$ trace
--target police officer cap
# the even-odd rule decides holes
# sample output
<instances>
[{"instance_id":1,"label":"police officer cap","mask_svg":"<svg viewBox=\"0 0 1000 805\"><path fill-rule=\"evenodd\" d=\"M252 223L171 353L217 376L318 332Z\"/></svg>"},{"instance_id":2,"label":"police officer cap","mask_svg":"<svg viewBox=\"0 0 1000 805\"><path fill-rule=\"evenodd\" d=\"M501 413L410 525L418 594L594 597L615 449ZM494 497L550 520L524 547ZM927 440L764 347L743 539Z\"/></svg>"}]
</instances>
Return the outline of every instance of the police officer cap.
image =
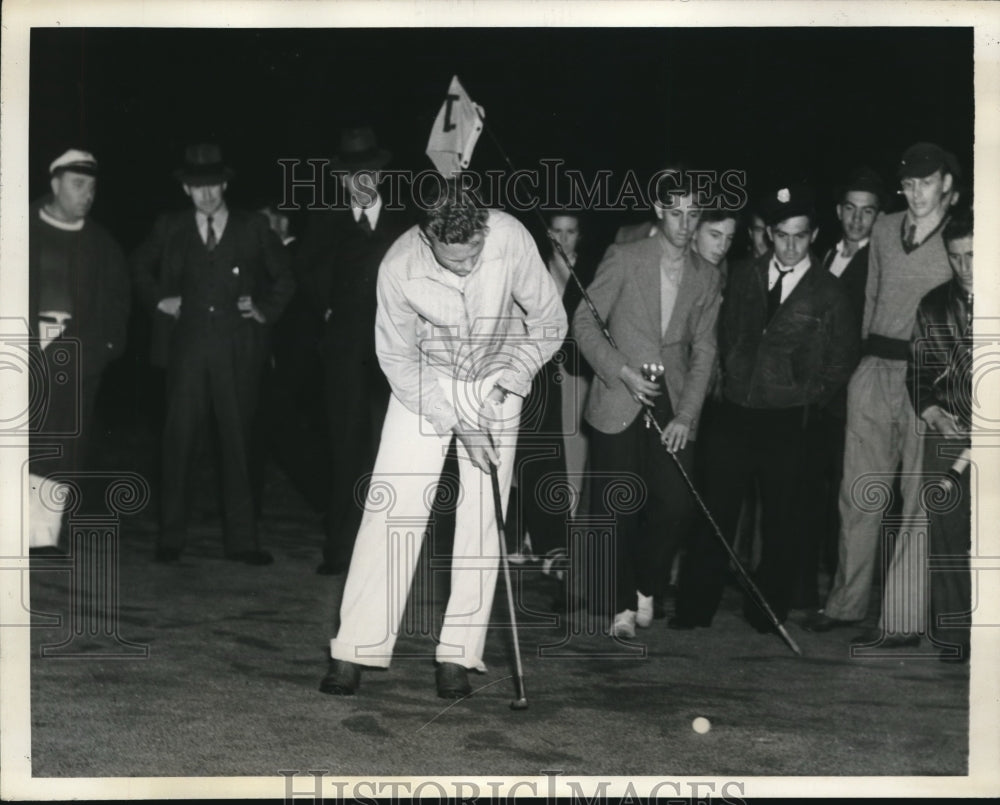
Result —
<instances>
[{"instance_id":1,"label":"police officer cap","mask_svg":"<svg viewBox=\"0 0 1000 805\"><path fill-rule=\"evenodd\" d=\"M815 197L813 191L805 184L794 184L781 187L773 192L763 205L767 224L772 227L792 217L808 216L811 223L815 221Z\"/></svg>"}]
</instances>

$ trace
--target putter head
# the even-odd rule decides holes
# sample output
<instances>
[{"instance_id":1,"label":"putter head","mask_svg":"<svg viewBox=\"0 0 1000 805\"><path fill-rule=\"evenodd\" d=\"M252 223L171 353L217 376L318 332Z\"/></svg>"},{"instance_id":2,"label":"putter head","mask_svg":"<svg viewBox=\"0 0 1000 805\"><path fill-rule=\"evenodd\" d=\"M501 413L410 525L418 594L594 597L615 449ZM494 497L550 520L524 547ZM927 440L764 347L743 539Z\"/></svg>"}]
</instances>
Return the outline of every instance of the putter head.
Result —
<instances>
[{"instance_id":1,"label":"putter head","mask_svg":"<svg viewBox=\"0 0 1000 805\"><path fill-rule=\"evenodd\" d=\"M528 704L526 698L522 696L522 698L515 700L511 701L509 706L511 710L524 710L528 709Z\"/></svg>"}]
</instances>

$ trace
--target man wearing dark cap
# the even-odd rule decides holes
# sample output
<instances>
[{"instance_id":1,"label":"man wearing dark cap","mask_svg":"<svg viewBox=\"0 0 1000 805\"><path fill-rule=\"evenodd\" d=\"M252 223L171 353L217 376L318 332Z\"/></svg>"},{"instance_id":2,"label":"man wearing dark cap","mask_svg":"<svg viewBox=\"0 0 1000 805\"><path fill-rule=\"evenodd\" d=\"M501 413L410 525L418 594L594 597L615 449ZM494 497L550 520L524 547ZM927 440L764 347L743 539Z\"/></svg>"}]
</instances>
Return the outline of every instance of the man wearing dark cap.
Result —
<instances>
[{"instance_id":1,"label":"man wearing dark cap","mask_svg":"<svg viewBox=\"0 0 1000 805\"><path fill-rule=\"evenodd\" d=\"M378 363L375 351L376 280L380 263L391 245L413 223L405 211L388 208L379 190L379 171L391 160L391 152L379 146L370 126L344 129L331 167L342 189L334 209L311 215L295 263L295 272L307 286L317 316L323 316L325 331L321 344L324 365L327 424L329 431L332 478L327 500L326 532L322 560L315 571L323 576L346 572L363 513L365 488L357 485L373 468L390 390Z\"/></svg>"},{"instance_id":2,"label":"man wearing dark cap","mask_svg":"<svg viewBox=\"0 0 1000 805\"><path fill-rule=\"evenodd\" d=\"M940 231L947 221L958 165L954 156L933 143L918 143L903 153L898 172L908 209L879 218L872 231L862 335L865 340L864 355L848 387L845 456L839 504L841 527L838 545L838 569L824 610L813 614L803 625L819 632L861 621L865 617L879 548L882 514L867 503L865 488L855 488L867 474L883 489L899 466L904 523L920 517L919 487L923 449L906 386L906 369L917 306L924 294L952 276ZM906 579L907 568L917 568L913 539L905 527L897 538L887 583L890 594L883 609L883 624L891 633L880 644L887 648L917 645L926 626L923 606L915 601L922 579Z\"/></svg>"},{"instance_id":3,"label":"man wearing dark cap","mask_svg":"<svg viewBox=\"0 0 1000 805\"><path fill-rule=\"evenodd\" d=\"M787 616L797 555L796 499L803 460L803 431L818 405L823 405L847 378L856 358L858 335L845 291L809 251L817 233L812 191L806 186L791 186L775 191L766 213L773 252L732 270L720 313L718 341L724 394L715 429L705 434L705 460L708 467L705 500L726 539L732 541L746 484L756 478L761 495L763 552L755 574L760 589L781 621ZM682 629L710 625L721 599L728 557L705 521L694 533L680 574L676 613L669 626ZM774 628L749 599L743 611L752 625L762 632Z\"/></svg>"},{"instance_id":4,"label":"man wearing dark cap","mask_svg":"<svg viewBox=\"0 0 1000 805\"><path fill-rule=\"evenodd\" d=\"M801 565L793 600L794 608L815 610L820 604L817 576L822 552L831 573L835 567L837 538L839 533L838 500L843 464L846 411L846 381L837 391L827 405L818 410L807 431L807 461L801 480ZM884 187L878 174L865 166L852 171L840 189L836 212L841 228L842 239L824 256L823 267L841 282L848 296L860 333L868 269L868 247L871 231L883 203Z\"/></svg>"},{"instance_id":5,"label":"man wearing dark cap","mask_svg":"<svg viewBox=\"0 0 1000 805\"><path fill-rule=\"evenodd\" d=\"M59 446L59 454L49 458L33 458L30 469L30 547L44 553L56 551L63 512L52 508L61 496L41 493L45 477L79 471L85 462L86 441L92 426L92 414L100 379L108 363L124 351L131 293L125 259L118 244L105 229L88 216L95 198L98 164L92 153L72 148L53 160L49 167L51 194L31 204L29 219L29 295L30 325L41 349L30 357L39 364L31 379L43 385L32 389L32 400L45 400L32 424L32 454L41 445ZM71 382L58 382L59 376L71 377Z\"/></svg>"},{"instance_id":6,"label":"man wearing dark cap","mask_svg":"<svg viewBox=\"0 0 1000 805\"><path fill-rule=\"evenodd\" d=\"M278 319L296 287L282 245L262 215L228 208L224 195L233 174L215 144L202 144L187 148L183 166L174 172L195 209L161 216L132 260L139 297L154 318L154 362L165 362L167 373L167 398L163 448L161 531L154 558L161 563L177 561L185 547L189 494L198 447L211 420L218 429L223 487L226 558L257 566L272 563L273 557L259 546L249 467L250 430L260 391L260 378L268 347L269 325Z\"/></svg>"}]
</instances>

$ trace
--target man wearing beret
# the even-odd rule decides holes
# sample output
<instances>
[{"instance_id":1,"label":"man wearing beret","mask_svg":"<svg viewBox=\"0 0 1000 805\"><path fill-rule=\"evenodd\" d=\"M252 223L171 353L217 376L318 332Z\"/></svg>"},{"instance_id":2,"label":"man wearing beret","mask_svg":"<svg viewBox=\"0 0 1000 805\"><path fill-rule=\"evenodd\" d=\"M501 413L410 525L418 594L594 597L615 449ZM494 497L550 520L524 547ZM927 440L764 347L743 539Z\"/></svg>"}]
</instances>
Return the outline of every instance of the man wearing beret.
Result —
<instances>
[{"instance_id":1,"label":"man wearing beret","mask_svg":"<svg viewBox=\"0 0 1000 805\"><path fill-rule=\"evenodd\" d=\"M908 209L879 218L872 231L862 335L865 340L864 356L848 387L845 455L839 505L841 524L837 573L824 610L813 614L803 625L818 632L859 622L865 618L880 542L881 514L862 502L866 490L854 488L865 475L891 476L901 466L902 512L905 520L920 516L919 488L922 459L922 444L906 386L906 370L917 307L923 295L952 277L941 232L947 220L959 167L954 156L932 143L917 143L903 153L898 172ZM887 589L898 590L900 599L883 606L883 624L891 633L880 642L885 649L918 645L925 627L923 607L905 598L906 587L913 598L922 580L905 578L907 567L916 567L913 540L905 532L896 541ZM893 621L884 622L889 612Z\"/></svg>"},{"instance_id":2,"label":"man wearing beret","mask_svg":"<svg viewBox=\"0 0 1000 805\"><path fill-rule=\"evenodd\" d=\"M118 244L104 228L88 216L95 198L98 168L96 158L89 152L70 148L49 165L51 194L31 204L29 220L29 295L30 325L42 348L31 357L39 362L39 370L31 374L42 387L32 389L32 400L45 400L32 424L32 447L29 546L39 552L56 552L63 512L52 508L59 496L42 493L43 478L80 469L85 459L86 440L91 429L93 408L101 376L108 363L124 351L131 293L125 259ZM59 446L58 455L42 458L34 455L39 445ZM69 376L72 382L58 382L58 376Z\"/></svg>"},{"instance_id":3,"label":"man wearing beret","mask_svg":"<svg viewBox=\"0 0 1000 805\"><path fill-rule=\"evenodd\" d=\"M706 502L727 541L733 539L743 495L749 481L755 478L760 488L763 549L755 580L781 622L788 614L799 545L795 516L798 485L804 459L802 434L812 416L847 379L856 359L859 337L844 289L809 251L817 233L812 190L803 185L779 188L765 212L774 251L732 270L720 312L718 340L723 382L723 399L715 428L705 434ZM728 557L704 519L695 531L680 573L676 613L669 626L684 629L710 625L721 599ZM750 599L743 608L748 621L761 632L774 627Z\"/></svg>"},{"instance_id":4,"label":"man wearing beret","mask_svg":"<svg viewBox=\"0 0 1000 805\"><path fill-rule=\"evenodd\" d=\"M259 548L249 468L249 434L259 394L264 359L268 353L268 326L280 316L295 288L285 251L263 215L228 208L224 196L231 173L217 145L201 144L187 148L184 165L174 173L195 209L159 217L151 234L134 255L133 269L140 299L154 317L154 358L165 358L167 373L166 423L164 427L161 530L154 558L159 562L176 562L185 547L188 500L198 446L210 421L217 425L221 455L226 558L254 565L270 564L272 556Z\"/></svg>"}]
</instances>

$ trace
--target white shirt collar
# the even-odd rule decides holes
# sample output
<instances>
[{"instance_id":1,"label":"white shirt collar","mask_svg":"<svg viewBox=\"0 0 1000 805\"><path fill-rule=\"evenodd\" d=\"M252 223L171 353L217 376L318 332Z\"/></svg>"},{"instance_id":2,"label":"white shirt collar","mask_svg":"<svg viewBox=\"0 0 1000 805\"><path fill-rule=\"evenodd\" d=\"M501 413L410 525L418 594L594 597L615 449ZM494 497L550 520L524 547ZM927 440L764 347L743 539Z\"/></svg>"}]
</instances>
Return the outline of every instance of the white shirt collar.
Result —
<instances>
[{"instance_id":1,"label":"white shirt collar","mask_svg":"<svg viewBox=\"0 0 1000 805\"><path fill-rule=\"evenodd\" d=\"M836 247L836 255L844 255L845 251L846 241L842 238L838 243ZM869 244L870 238L865 238L858 244L857 251L865 247Z\"/></svg>"},{"instance_id":2,"label":"white shirt collar","mask_svg":"<svg viewBox=\"0 0 1000 805\"><path fill-rule=\"evenodd\" d=\"M810 259L809 254L790 269L792 277L804 273L810 263ZM770 273L775 276L780 271L789 271L788 267L782 266L779 262L777 257L773 255L770 267Z\"/></svg>"},{"instance_id":3,"label":"white shirt collar","mask_svg":"<svg viewBox=\"0 0 1000 805\"><path fill-rule=\"evenodd\" d=\"M351 203L351 211L355 222L359 222L362 214L365 214L373 230L377 224L383 202L380 195L376 193L373 202L369 207L365 208L355 205L353 197Z\"/></svg>"}]
</instances>

